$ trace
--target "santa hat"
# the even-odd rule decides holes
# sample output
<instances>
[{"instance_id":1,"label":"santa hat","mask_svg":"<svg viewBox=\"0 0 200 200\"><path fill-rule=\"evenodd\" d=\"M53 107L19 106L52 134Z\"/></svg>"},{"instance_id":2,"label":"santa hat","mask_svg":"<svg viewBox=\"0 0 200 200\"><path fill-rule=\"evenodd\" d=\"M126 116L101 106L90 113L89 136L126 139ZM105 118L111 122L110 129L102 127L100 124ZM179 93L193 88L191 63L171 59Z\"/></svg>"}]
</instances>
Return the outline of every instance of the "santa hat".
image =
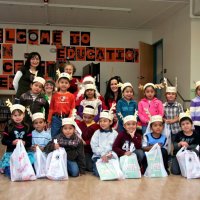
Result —
<instances>
[{"instance_id":1,"label":"santa hat","mask_svg":"<svg viewBox=\"0 0 200 200\"><path fill-rule=\"evenodd\" d=\"M83 85L85 82L90 82L94 84L95 84L95 80L92 76L88 75L89 76L85 76L82 81Z\"/></svg>"}]
</instances>

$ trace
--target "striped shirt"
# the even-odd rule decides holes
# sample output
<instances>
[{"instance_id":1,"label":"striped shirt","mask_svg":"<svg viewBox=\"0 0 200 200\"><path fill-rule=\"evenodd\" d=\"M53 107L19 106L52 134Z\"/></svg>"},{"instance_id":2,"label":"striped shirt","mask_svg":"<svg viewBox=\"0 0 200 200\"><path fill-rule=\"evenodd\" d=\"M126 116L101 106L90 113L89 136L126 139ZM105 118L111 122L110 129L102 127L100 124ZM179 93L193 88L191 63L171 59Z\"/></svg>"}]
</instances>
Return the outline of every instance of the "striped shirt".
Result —
<instances>
[{"instance_id":1,"label":"striped shirt","mask_svg":"<svg viewBox=\"0 0 200 200\"><path fill-rule=\"evenodd\" d=\"M183 112L183 108L181 104L177 102L175 102L171 104L167 102L166 101L163 105L164 109L164 118L169 119L173 119L178 116L179 116L179 114ZM172 124L169 124L170 129L172 134L176 134L181 131L181 129L179 123L180 122L176 122Z\"/></svg>"},{"instance_id":2,"label":"striped shirt","mask_svg":"<svg viewBox=\"0 0 200 200\"><path fill-rule=\"evenodd\" d=\"M40 147L44 147L49 143L47 142L51 141L51 136L50 132L46 131L39 132L35 130L33 131L32 132L32 145L39 145Z\"/></svg>"},{"instance_id":3,"label":"striped shirt","mask_svg":"<svg viewBox=\"0 0 200 200\"><path fill-rule=\"evenodd\" d=\"M200 96L199 96L195 97L195 98L191 100L190 109L192 120L194 124L194 125L199 126L200 126Z\"/></svg>"}]
</instances>

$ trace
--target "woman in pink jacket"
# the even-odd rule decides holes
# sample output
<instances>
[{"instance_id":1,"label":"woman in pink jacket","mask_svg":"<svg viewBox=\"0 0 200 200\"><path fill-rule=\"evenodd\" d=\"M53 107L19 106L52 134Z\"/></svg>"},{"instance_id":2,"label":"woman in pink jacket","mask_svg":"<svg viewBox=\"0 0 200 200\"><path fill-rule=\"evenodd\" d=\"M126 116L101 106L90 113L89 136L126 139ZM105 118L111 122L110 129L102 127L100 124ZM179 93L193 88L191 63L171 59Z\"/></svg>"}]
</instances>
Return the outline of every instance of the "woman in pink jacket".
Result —
<instances>
[{"instance_id":1,"label":"woman in pink jacket","mask_svg":"<svg viewBox=\"0 0 200 200\"><path fill-rule=\"evenodd\" d=\"M138 115L140 120L142 124L142 130L143 134L145 133L149 120L150 122L150 117L154 115L159 115L163 116L164 114L163 104L160 100L155 97L156 91L155 92L156 86L152 83L148 83L143 86L144 91L144 94L145 98L141 99L138 104Z\"/></svg>"}]
</instances>

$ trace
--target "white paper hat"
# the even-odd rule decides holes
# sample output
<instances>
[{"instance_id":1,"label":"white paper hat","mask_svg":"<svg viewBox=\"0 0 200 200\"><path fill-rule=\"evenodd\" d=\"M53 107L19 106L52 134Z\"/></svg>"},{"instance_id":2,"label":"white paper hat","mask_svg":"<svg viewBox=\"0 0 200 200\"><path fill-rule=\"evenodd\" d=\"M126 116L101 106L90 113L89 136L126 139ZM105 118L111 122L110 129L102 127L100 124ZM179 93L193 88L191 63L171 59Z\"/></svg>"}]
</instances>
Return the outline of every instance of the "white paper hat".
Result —
<instances>
[{"instance_id":1,"label":"white paper hat","mask_svg":"<svg viewBox=\"0 0 200 200\"><path fill-rule=\"evenodd\" d=\"M175 87L167 87L166 89L166 93L177 93L177 88Z\"/></svg>"},{"instance_id":2,"label":"white paper hat","mask_svg":"<svg viewBox=\"0 0 200 200\"><path fill-rule=\"evenodd\" d=\"M190 111L187 109L186 112L183 112L179 114L179 122L182 118L187 117L191 119Z\"/></svg>"},{"instance_id":3,"label":"white paper hat","mask_svg":"<svg viewBox=\"0 0 200 200\"><path fill-rule=\"evenodd\" d=\"M37 119L45 119L45 117L43 113L37 112L38 113L34 113L32 116L32 121L36 120Z\"/></svg>"},{"instance_id":4,"label":"white paper hat","mask_svg":"<svg viewBox=\"0 0 200 200\"><path fill-rule=\"evenodd\" d=\"M132 84L129 82L125 82L125 83L121 85L121 91L123 91L126 87L130 87L133 88Z\"/></svg>"},{"instance_id":5,"label":"white paper hat","mask_svg":"<svg viewBox=\"0 0 200 200\"><path fill-rule=\"evenodd\" d=\"M195 89L200 86L200 81L196 81L198 82L195 82Z\"/></svg>"},{"instance_id":6,"label":"white paper hat","mask_svg":"<svg viewBox=\"0 0 200 200\"><path fill-rule=\"evenodd\" d=\"M143 88L145 90L148 86L152 86L155 90L155 85L152 83L146 83Z\"/></svg>"},{"instance_id":7,"label":"white paper hat","mask_svg":"<svg viewBox=\"0 0 200 200\"><path fill-rule=\"evenodd\" d=\"M129 121L133 121L137 122L137 116L133 115L129 115L123 118L123 124L127 123Z\"/></svg>"},{"instance_id":8,"label":"white paper hat","mask_svg":"<svg viewBox=\"0 0 200 200\"><path fill-rule=\"evenodd\" d=\"M156 122L163 122L163 119L161 115L153 115L155 116L151 116L150 123L150 124Z\"/></svg>"},{"instance_id":9,"label":"white paper hat","mask_svg":"<svg viewBox=\"0 0 200 200\"><path fill-rule=\"evenodd\" d=\"M38 82L42 84L44 86L46 81L44 81L46 80L41 77L36 76L33 81L33 83Z\"/></svg>"},{"instance_id":10,"label":"white paper hat","mask_svg":"<svg viewBox=\"0 0 200 200\"><path fill-rule=\"evenodd\" d=\"M96 86L93 84L86 84L85 87L85 91L90 89L95 90L96 90Z\"/></svg>"},{"instance_id":11,"label":"white paper hat","mask_svg":"<svg viewBox=\"0 0 200 200\"><path fill-rule=\"evenodd\" d=\"M106 110L105 112L105 110L100 113L100 118L106 118L112 121L113 119L113 114Z\"/></svg>"},{"instance_id":12,"label":"white paper hat","mask_svg":"<svg viewBox=\"0 0 200 200\"><path fill-rule=\"evenodd\" d=\"M83 112L83 114L95 115L95 109L88 107L84 107Z\"/></svg>"},{"instance_id":13,"label":"white paper hat","mask_svg":"<svg viewBox=\"0 0 200 200\"><path fill-rule=\"evenodd\" d=\"M25 111L25 107L23 105L19 104L13 104L12 106L11 104L10 111L11 113L15 110L19 109L20 110L24 113Z\"/></svg>"},{"instance_id":14,"label":"white paper hat","mask_svg":"<svg viewBox=\"0 0 200 200\"><path fill-rule=\"evenodd\" d=\"M83 78L82 83L89 82L93 82L91 83L95 84L95 79L91 76L87 76Z\"/></svg>"},{"instance_id":15,"label":"white paper hat","mask_svg":"<svg viewBox=\"0 0 200 200\"><path fill-rule=\"evenodd\" d=\"M58 80L62 78L67 78L69 80L73 79L71 78L73 77L69 74L64 72L62 73L60 73Z\"/></svg>"},{"instance_id":16,"label":"white paper hat","mask_svg":"<svg viewBox=\"0 0 200 200\"><path fill-rule=\"evenodd\" d=\"M76 123L73 118L63 118L62 121L62 126L67 125L67 124L72 125L76 127Z\"/></svg>"}]
</instances>

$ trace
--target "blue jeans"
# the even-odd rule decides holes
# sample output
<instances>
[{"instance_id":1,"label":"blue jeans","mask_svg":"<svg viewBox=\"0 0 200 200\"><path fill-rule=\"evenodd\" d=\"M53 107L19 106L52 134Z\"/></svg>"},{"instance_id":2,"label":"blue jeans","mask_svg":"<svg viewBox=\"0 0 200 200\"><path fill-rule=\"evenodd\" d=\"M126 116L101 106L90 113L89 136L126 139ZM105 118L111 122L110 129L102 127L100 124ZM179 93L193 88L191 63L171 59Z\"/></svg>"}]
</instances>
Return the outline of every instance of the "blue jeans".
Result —
<instances>
[{"instance_id":1,"label":"blue jeans","mask_svg":"<svg viewBox=\"0 0 200 200\"><path fill-rule=\"evenodd\" d=\"M68 172L70 176L75 177L79 176L79 168L77 162L73 161L67 160L67 166Z\"/></svg>"},{"instance_id":2,"label":"blue jeans","mask_svg":"<svg viewBox=\"0 0 200 200\"><path fill-rule=\"evenodd\" d=\"M96 157L92 159L93 161L93 175L94 175L98 177L99 177L99 175L96 165L97 160L101 158L100 157Z\"/></svg>"},{"instance_id":3,"label":"blue jeans","mask_svg":"<svg viewBox=\"0 0 200 200\"><path fill-rule=\"evenodd\" d=\"M52 138L55 138L60 132L62 124L62 119L56 116L53 116L52 119L51 130L51 134Z\"/></svg>"}]
</instances>

